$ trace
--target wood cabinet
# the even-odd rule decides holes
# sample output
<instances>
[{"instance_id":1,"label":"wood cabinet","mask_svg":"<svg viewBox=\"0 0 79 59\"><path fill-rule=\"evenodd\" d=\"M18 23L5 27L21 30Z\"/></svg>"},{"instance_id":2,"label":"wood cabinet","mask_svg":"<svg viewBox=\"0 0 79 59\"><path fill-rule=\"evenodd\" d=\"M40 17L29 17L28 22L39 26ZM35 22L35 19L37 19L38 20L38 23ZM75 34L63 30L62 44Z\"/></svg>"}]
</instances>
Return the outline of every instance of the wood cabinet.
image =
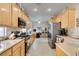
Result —
<instances>
[{"instance_id":1,"label":"wood cabinet","mask_svg":"<svg viewBox=\"0 0 79 59\"><path fill-rule=\"evenodd\" d=\"M66 55L60 48L56 46L56 56L66 56Z\"/></svg>"},{"instance_id":2,"label":"wood cabinet","mask_svg":"<svg viewBox=\"0 0 79 59\"><path fill-rule=\"evenodd\" d=\"M32 44L34 42L35 38L35 34L31 35L31 36L30 40L31 39L30 43Z\"/></svg>"},{"instance_id":3,"label":"wood cabinet","mask_svg":"<svg viewBox=\"0 0 79 59\"><path fill-rule=\"evenodd\" d=\"M12 26L14 27L18 27L18 22L19 12L19 8L16 4L12 4Z\"/></svg>"},{"instance_id":4,"label":"wood cabinet","mask_svg":"<svg viewBox=\"0 0 79 59\"><path fill-rule=\"evenodd\" d=\"M20 56L20 43L19 43L14 46L13 46L12 50L13 48L13 56Z\"/></svg>"},{"instance_id":5,"label":"wood cabinet","mask_svg":"<svg viewBox=\"0 0 79 59\"><path fill-rule=\"evenodd\" d=\"M24 41L19 42L21 43L16 44L13 48L13 56L24 56L25 54L25 48Z\"/></svg>"},{"instance_id":6,"label":"wood cabinet","mask_svg":"<svg viewBox=\"0 0 79 59\"><path fill-rule=\"evenodd\" d=\"M66 9L62 12L61 23L61 28L68 28L68 9Z\"/></svg>"},{"instance_id":7,"label":"wood cabinet","mask_svg":"<svg viewBox=\"0 0 79 59\"><path fill-rule=\"evenodd\" d=\"M13 50L9 49L5 51L0 55L3 56L11 56L12 54L11 50L12 51Z\"/></svg>"},{"instance_id":8,"label":"wood cabinet","mask_svg":"<svg viewBox=\"0 0 79 59\"><path fill-rule=\"evenodd\" d=\"M20 56L20 47L19 47L13 52L13 56Z\"/></svg>"},{"instance_id":9,"label":"wood cabinet","mask_svg":"<svg viewBox=\"0 0 79 59\"><path fill-rule=\"evenodd\" d=\"M63 15L62 13L61 25L62 28L74 28L75 26L75 8L72 8L70 7L66 9L64 13Z\"/></svg>"},{"instance_id":10,"label":"wood cabinet","mask_svg":"<svg viewBox=\"0 0 79 59\"><path fill-rule=\"evenodd\" d=\"M56 22L57 20L57 16L53 16L52 18L51 16L51 20L50 18L48 22Z\"/></svg>"},{"instance_id":11,"label":"wood cabinet","mask_svg":"<svg viewBox=\"0 0 79 59\"><path fill-rule=\"evenodd\" d=\"M21 42L20 50L21 56L24 56L25 54L25 46L24 42L25 41Z\"/></svg>"},{"instance_id":12,"label":"wood cabinet","mask_svg":"<svg viewBox=\"0 0 79 59\"><path fill-rule=\"evenodd\" d=\"M0 25L4 25L11 26L11 4L9 3L4 3L0 4L0 22L1 20Z\"/></svg>"},{"instance_id":13,"label":"wood cabinet","mask_svg":"<svg viewBox=\"0 0 79 59\"><path fill-rule=\"evenodd\" d=\"M22 11L19 7L19 13L18 15L21 19L22 17Z\"/></svg>"},{"instance_id":14,"label":"wood cabinet","mask_svg":"<svg viewBox=\"0 0 79 59\"><path fill-rule=\"evenodd\" d=\"M36 34L34 32L30 37L30 39L28 41L29 45L31 46L33 43L36 37Z\"/></svg>"},{"instance_id":15,"label":"wood cabinet","mask_svg":"<svg viewBox=\"0 0 79 59\"><path fill-rule=\"evenodd\" d=\"M69 7L69 8L64 9L56 18L54 22L61 22L61 28L74 28L75 26L75 22L76 24L75 19L75 8L73 8Z\"/></svg>"},{"instance_id":16,"label":"wood cabinet","mask_svg":"<svg viewBox=\"0 0 79 59\"><path fill-rule=\"evenodd\" d=\"M30 24L29 25L29 26L28 26L28 22L29 24L30 23L29 19L28 15L27 17L26 15L23 11L21 14L22 14L21 17L26 23L27 27L28 27L29 27L30 27Z\"/></svg>"},{"instance_id":17,"label":"wood cabinet","mask_svg":"<svg viewBox=\"0 0 79 59\"><path fill-rule=\"evenodd\" d=\"M24 12L24 11L21 10L21 9L17 4L13 3L0 3L0 25L6 26L17 27L18 27L18 17L22 18L22 20L23 18L25 22L28 22L29 18Z\"/></svg>"},{"instance_id":18,"label":"wood cabinet","mask_svg":"<svg viewBox=\"0 0 79 59\"><path fill-rule=\"evenodd\" d=\"M68 15L69 16L68 19L68 28L74 28L75 26L75 22L76 24L75 19L75 8L69 8Z\"/></svg>"},{"instance_id":19,"label":"wood cabinet","mask_svg":"<svg viewBox=\"0 0 79 59\"><path fill-rule=\"evenodd\" d=\"M56 17L55 22L61 22L62 16L62 14L60 14Z\"/></svg>"},{"instance_id":20,"label":"wood cabinet","mask_svg":"<svg viewBox=\"0 0 79 59\"><path fill-rule=\"evenodd\" d=\"M32 28L32 22L28 21L25 23L27 23L27 27L30 28Z\"/></svg>"},{"instance_id":21,"label":"wood cabinet","mask_svg":"<svg viewBox=\"0 0 79 59\"><path fill-rule=\"evenodd\" d=\"M25 44L23 39L22 41L16 44L12 47L0 54L2 56L25 56Z\"/></svg>"}]
</instances>

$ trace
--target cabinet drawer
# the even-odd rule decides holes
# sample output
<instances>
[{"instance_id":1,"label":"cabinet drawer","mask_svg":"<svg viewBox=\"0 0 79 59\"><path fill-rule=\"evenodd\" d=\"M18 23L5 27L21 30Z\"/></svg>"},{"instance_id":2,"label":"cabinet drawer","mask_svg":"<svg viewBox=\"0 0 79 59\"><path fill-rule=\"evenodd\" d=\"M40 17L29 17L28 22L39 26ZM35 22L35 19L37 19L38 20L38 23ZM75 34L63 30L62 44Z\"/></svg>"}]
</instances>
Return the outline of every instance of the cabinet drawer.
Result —
<instances>
[{"instance_id":1,"label":"cabinet drawer","mask_svg":"<svg viewBox=\"0 0 79 59\"><path fill-rule=\"evenodd\" d=\"M12 55L11 50L12 49L9 49L7 50L0 55L2 56L11 56Z\"/></svg>"}]
</instances>

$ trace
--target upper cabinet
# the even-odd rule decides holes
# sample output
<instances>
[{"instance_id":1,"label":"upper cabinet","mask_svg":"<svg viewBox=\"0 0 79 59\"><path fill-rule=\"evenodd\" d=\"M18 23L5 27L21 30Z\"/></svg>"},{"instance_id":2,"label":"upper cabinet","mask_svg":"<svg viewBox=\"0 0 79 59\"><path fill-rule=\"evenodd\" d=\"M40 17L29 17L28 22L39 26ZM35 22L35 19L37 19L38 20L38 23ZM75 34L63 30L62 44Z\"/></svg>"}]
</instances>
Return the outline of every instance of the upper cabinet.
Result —
<instances>
[{"instance_id":1,"label":"upper cabinet","mask_svg":"<svg viewBox=\"0 0 79 59\"><path fill-rule=\"evenodd\" d=\"M0 25L12 26L11 25L11 4L7 3L3 3L1 4L0 5Z\"/></svg>"},{"instance_id":2,"label":"upper cabinet","mask_svg":"<svg viewBox=\"0 0 79 59\"><path fill-rule=\"evenodd\" d=\"M26 26L29 28L32 28L32 23L30 21L28 16L25 16L27 15L23 12L22 11L22 16L21 16L24 21L26 22Z\"/></svg>"},{"instance_id":3,"label":"upper cabinet","mask_svg":"<svg viewBox=\"0 0 79 59\"><path fill-rule=\"evenodd\" d=\"M51 16L51 20L50 18L48 22L56 22L57 21L56 18L58 17L54 16L52 18Z\"/></svg>"},{"instance_id":4,"label":"upper cabinet","mask_svg":"<svg viewBox=\"0 0 79 59\"><path fill-rule=\"evenodd\" d=\"M73 7L67 7L69 8L65 9L64 13L62 14L61 25L62 28L74 28L75 26L75 8Z\"/></svg>"},{"instance_id":5,"label":"upper cabinet","mask_svg":"<svg viewBox=\"0 0 79 59\"><path fill-rule=\"evenodd\" d=\"M61 22L61 20L62 14L58 14L60 15L56 16L56 22Z\"/></svg>"},{"instance_id":6,"label":"upper cabinet","mask_svg":"<svg viewBox=\"0 0 79 59\"><path fill-rule=\"evenodd\" d=\"M29 21L29 17L28 17L26 13L25 15L25 12L21 10L21 9L17 4L13 3L0 3L0 26L7 26L14 27L18 27L18 18L22 18L26 23L26 26L28 21Z\"/></svg>"},{"instance_id":7,"label":"upper cabinet","mask_svg":"<svg viewBox=\"0 0 79 59\"><path fill-rule=\"evenodd\" d=\"M12 4L12 26L17 27L18 27L18 22L19 12L19 8L16 4Z\"/></svg>"},{"instance_id":8,"label":"upper cabinet","mask_svg":"<svg viewBox=\"0 0 79 59\"><path fill-rule=\"evenodd\" d=\"M68 28L68 9L66 9L62 12L61 21L61 28Z\"/></svg>"},{"instance_id":9,"label":"upper cabinet","mask_svg":"<svg viewBox=\"0 0 79 59\"><path fill-rule=\"evenodd\" d=\"M68 11L68 28L74 28L76 23L75 21L76 19L75 18L76 14L75 16L75 10L76 12L75 8L69 8Z\"/></svg>"},{"instance_id":10,"label":"upper cabinet","mask_svg":"<svg viewBox=\"0 0 79 59\"><path fill-rule=\"evenodd\" d=\"M75 18L76 14L75 16L75 11L76 11L74 7L69 7L65 9L60 13L60 14L55 17L57 18L53 18L54 20L54 22L61 22L61 28L74 28L76 26L74 25L78 23L74 21L76 21Z\"/></svg>"}]
</instances>

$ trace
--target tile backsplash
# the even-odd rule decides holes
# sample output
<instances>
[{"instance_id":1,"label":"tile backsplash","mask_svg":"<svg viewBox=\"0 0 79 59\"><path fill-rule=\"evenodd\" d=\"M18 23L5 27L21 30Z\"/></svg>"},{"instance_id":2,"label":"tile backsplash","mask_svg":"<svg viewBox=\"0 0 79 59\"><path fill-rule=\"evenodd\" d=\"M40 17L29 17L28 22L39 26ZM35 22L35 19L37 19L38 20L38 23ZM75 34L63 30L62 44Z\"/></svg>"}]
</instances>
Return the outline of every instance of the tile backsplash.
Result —
<instances>
[{"instance_id":1,"label":"tile backsplash","mask_svg":"<svg viewBox=\"0 0 79 59\"><path fill-rule=\"evenodd\" d=\"M15 31L20 30L20 29L7 27L0 27L0 37L4 37L8 35L13 31Z\"/></svg>"},{"instance_id":2,"label":"tile backsplash","mask_svg":"<svg viewBox=\"0 0 79 59\"><path fill-rule=\"evenodd\" d=\"M5 31L6 35L8 35L13 31L19 31L20 29L15 28L11 28L7 27L9 28L6 27L6 33Z\"/></svg>"},{"instance_id":3,"label":"tile backsplash","mask_svg":"<svg viewBox=\"0 0 79 59\"><path fill-rule=\"evenodd\" d=\"M79 36L79 28L70 28L72 29L68 29L68 35L71 36Z\"/></svg>"}]
</instances>

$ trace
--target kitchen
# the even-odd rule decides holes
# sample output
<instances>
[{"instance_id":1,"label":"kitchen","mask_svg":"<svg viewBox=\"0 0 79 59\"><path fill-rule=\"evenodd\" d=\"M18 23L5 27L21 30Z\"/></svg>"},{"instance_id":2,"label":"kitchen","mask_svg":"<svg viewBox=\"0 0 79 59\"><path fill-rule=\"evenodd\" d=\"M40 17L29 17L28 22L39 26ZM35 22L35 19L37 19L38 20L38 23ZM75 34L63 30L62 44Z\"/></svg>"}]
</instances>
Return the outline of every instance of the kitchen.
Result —
<instances>
[{"instance_id":1,"label":"kitchen","mask_svg":"<svg viewBox=\"0 0 79 59\"><path fill-rule=\"evenodd\" d=\"M62 3L3 3L1 4L0 5L0 56L79 56L79 39L78 41L79 37L79 27L78 29L79 23L79 4L73 3L64 3L66 4Z\"/></svg>"}]
</instances>

